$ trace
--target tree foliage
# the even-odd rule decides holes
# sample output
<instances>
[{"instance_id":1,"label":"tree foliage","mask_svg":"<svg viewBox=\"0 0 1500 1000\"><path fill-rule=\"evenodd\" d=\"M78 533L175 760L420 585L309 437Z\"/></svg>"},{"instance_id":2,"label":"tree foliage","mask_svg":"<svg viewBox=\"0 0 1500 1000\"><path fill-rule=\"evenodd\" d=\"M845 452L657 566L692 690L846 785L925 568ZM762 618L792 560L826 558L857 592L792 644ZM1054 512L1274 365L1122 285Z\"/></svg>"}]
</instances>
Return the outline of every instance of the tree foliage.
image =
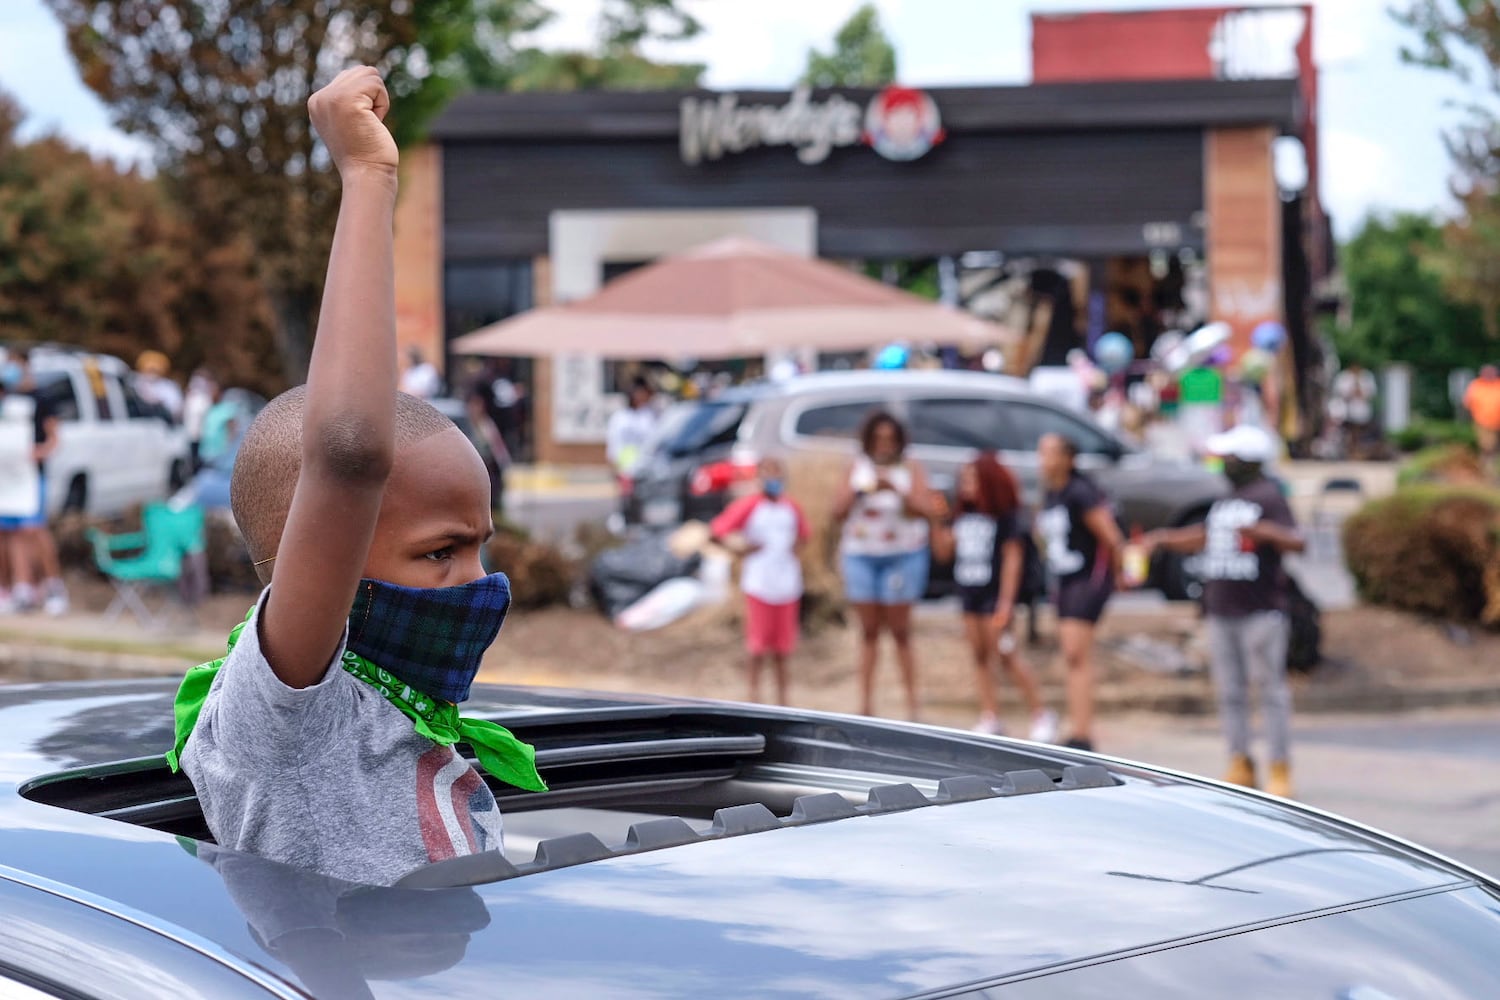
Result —
<instances>
[{"instance_id":1,"label":"tree foliage","mask_svg":"<svg viewBox=\"0 0 1500 1000\"><path fill-rule=\"evenodd\" d=\"M1342 250L1341 261L1352 305L1350 323L1335 334L1340 356L1374 368L1399 361L1412 365L1414 409L1431 416L1448 416L1452 411L1447 388L1448 373L1455 368L1475 368L1489 361L1495 346L1486 333L1478 307L1458 301L1446 289L1441 274L1430 260L1445 249L1443 226L1431 219L1417 214L1399 214L1389 218L1371 218Z\"/></svg>"},{"instance_id":2,"label":"tree foliage","mask_svg":"<svg viewBox=\"0 0 1500 1000\"><path fill-rule=\"evenodd\" d=\"M832 50L826 53L813 48L808 51L807 67L800 81L814 87L879 87L893 82L896 78L896 53L893 45L880 23L878 11L872 3L866 3L856 10L835 35Z\"/></svg>"},{"instance_id":3,"label":"tree foliage","mask_svg":"<svg viewBox=\"0 0 1500 1000\"><path fill-rule=\"evenodd\" d=\"M151 141L168 190L187 212L207 253L247 242L273 310L281 368L290 381L305 375L338 201L338 182L308 120L305 105L310 94L350 64L370 64L381 69L393 98L389 124L401 144L417 140L435 113L459 90L478 85L537 89L546 86L676 85L702 68L655 74L636 48L647 37L689 37L699 26L676 8L676 0L607 0L602 23L602 65L562 60L517 45L517 39L545 23L552 12L539 0L128 0L45 0L62 23L85 83L106 102L116 126Z\"/></svg>"},{"instance_id":4,"label":"tree foliage","mask_svg":"<svg viewBox=\"0 0 1500 1000\"><path fill-rule=\"evenodd\" d=\"M1474 98L1466 104L1467 119L1443 137L1458 174L1453 189L1464 211L1446 227L1440 244L1425 251L1425 256L1442 277L1445 286L1457 299L1475 306L1490 337L1500 336L1500 115L1500 4L1495 0L1414 0L1395 17L1413 31L1413 43L1403 48L1403 58L1412 63L1447 72L1471 89Z\"/></svg>"},{"instance_id":5,"label":"tree foliage","mask_svg":"<svg viewBox=\"0 0 1500 1000\"><path fill-rule=\"evenodd\" d=\"M133 358L142 348L166 351L183 370L206 363L251 387L274 387L260 375L274 367L265 298L249 265L248 247L238 243L204 249L194 230L157 183L101 161L53 136L22 144L15 136L22 115L10 99L0 94L0 339L10 343L61 342Z\"/></svg>"}]
</instances>

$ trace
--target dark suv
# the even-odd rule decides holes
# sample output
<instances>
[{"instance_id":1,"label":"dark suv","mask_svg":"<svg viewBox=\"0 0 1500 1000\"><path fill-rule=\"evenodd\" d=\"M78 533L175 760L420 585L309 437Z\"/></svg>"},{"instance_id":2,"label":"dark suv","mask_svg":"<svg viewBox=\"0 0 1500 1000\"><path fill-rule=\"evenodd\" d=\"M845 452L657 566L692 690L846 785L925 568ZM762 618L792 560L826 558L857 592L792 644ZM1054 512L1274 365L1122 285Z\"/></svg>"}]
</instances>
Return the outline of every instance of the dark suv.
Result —
<instances>
[{"instance_id":1,"label":"dark suv","mask_svg":"<svg viewBox=\"0 0 1500 1000\"><path fill-rule=\"evenodd\" d=\"M950 491L958 468L980 450L995 450L1019 478L1029 503L1041 498L1036 448L1041 435L1062 432L1080 446L1079 466L1093 476L1116 502L1123 529L1179 526L1204 517L1210 505L1227 492L1223 479L1195 465L1162 461L1125 443L1088 418L1034 392L1025 381L1001 376L961 372L906 371L827 373L736 389L710 402L685 404L667 412L635 480L626 507L626 521L655 527L711 518L723 509L763 456L808 456L843 462L855 453L859 424L876 408L888 409L909 427L911 457L923 463L936 489ZM1172 597L1196 597L1196 583L1174 558L1159 565L1157 583Z\"/></svg>"}]
</instances>

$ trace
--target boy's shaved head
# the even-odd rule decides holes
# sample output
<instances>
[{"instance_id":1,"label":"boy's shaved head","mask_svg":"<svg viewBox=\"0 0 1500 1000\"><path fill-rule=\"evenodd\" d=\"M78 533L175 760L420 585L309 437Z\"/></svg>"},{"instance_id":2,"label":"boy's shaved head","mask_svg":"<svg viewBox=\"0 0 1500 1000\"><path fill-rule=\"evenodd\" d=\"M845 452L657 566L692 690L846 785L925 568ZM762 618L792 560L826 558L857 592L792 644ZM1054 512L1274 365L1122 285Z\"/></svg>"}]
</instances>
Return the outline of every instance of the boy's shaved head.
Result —
<instances>
[{"instance_id":1,"label":"boy's shaved head","mask_svg":"<svg viewBox=\"0 0 1500 1000\"><path fill-rule=\"evenodd\" d=\"M231 509L253 561L258 563L275 557L300 472L306 386L297 386L276 397L259 413L246 432L234 463L230 487ZM398 391L395 409L395 443L398 451L457 425L427 402ZM270 581L270 565L256 569L263 582Z\"/></svg>"}]
</instances>

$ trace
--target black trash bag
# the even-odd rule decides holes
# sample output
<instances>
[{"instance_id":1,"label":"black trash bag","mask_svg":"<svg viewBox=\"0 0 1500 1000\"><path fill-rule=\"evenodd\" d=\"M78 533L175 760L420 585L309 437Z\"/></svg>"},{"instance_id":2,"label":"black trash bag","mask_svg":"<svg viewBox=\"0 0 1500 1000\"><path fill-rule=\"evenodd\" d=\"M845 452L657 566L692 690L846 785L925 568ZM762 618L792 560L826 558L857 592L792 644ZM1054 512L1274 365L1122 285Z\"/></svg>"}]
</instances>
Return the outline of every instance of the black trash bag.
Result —
<instances>
[{"instance_id":1,"label":"black trash bag","mask_svg":"<svg viewBox=\"0 0 1500 1000\"><path fill-rule=\"evenodd\" d=\"M1321 610L1304 592L1294 577L1287 573L1285 577L1288 599L1287 605L1290 635L1287 652L1287 667L1289 671L1307 673L1317 668L1322 661L1321 646Z\"/></svg>"},{"instance_id":2,"label":"black trash bag","mask_svg":"<svg viewBox=\"0 0 1500 1000\"><path fill-rule=\"evenodd\" d=\"M671 579L693 575L700 566L701 558L697 553L683 560L674 556L667 546L668 533L657 532L639 535L620 547L602 552L591 564L589 574L589 592L594 602L606 616L612 617L640 599L656 586Z\"/></svg>"}]
</instances>

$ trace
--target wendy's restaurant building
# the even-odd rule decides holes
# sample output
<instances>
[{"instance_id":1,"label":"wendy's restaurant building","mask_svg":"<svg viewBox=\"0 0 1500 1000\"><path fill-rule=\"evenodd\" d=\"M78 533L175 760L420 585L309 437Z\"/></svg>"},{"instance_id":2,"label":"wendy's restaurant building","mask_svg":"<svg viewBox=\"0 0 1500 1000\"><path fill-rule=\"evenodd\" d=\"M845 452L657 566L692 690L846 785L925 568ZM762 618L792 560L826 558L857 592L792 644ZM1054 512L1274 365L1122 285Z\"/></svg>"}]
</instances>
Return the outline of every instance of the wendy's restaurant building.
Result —
<instances>
[{"instance_id":1,"label":"wendy's restaurant building","mask_svg":"<svg viewBox=\"0 0 1500 1000\"><path fill-rule=\"evenodd\" d=\"M1315 405L1314 285L1330 270L1328 228L1317 198L1316 74L1311 62L1311 9L1300 6L1033 17L1034 83L1029 86L772 92L474 94L458 99L435 124L428 145L406 156L397 225L399 335L405 344L444 358L449 340L529 308L584 298L630 267L721 237L743 234L794 252L862 263L937 261L944 297L1004 322L1017 336L1003 348L1010 371L1057 363L1107 329L1125 332L1143 355L1160 332L1213 319L1231 323L1239 351L1262 321L1284 323L1289 336L1281 361L1304 411ZM551 356L541 344L534 357L513 359L512 370L531 386L532 452L540 462L602 462L604 425L619 398L621 366L586 356ZM691 351L664 343L663 357Z\"/></svg>"}]
</instances>

